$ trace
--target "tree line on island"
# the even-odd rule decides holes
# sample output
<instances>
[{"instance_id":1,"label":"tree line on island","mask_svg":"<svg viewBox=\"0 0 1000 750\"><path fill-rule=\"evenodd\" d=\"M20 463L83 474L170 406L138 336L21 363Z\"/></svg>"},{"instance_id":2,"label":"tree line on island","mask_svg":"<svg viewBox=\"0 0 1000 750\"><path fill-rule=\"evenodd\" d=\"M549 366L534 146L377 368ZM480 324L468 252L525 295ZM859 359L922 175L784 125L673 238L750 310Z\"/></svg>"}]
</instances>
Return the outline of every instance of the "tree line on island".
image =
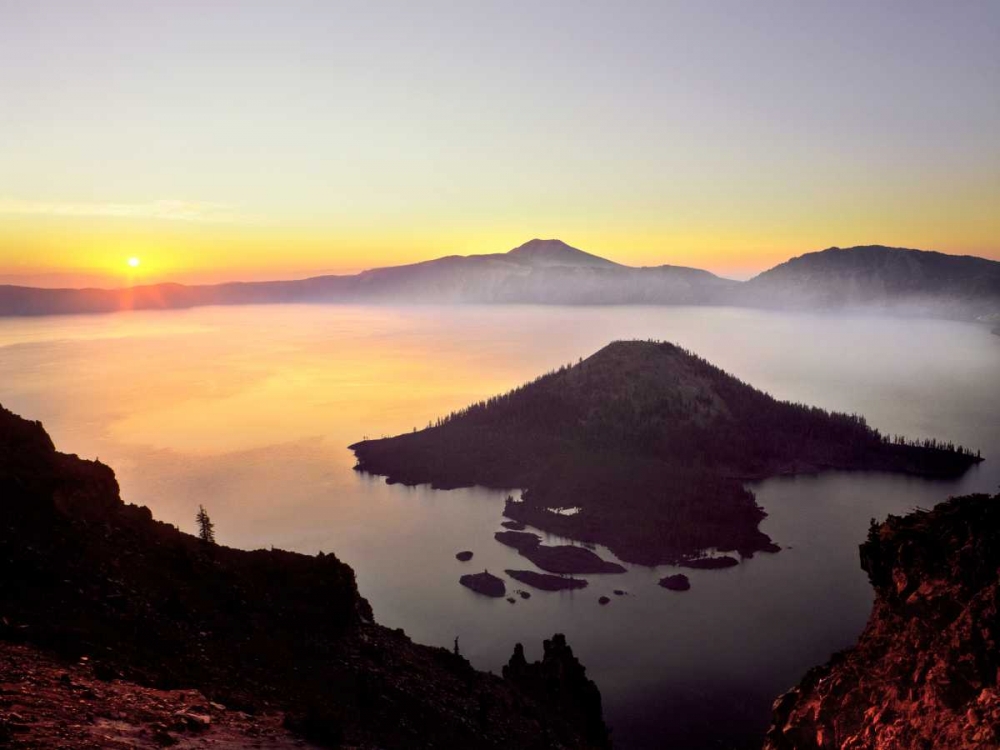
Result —
<instances>
[{"instance_id":1,"label":"tree line on island","mask_svg":"<svg viewBox=\"0 0 1000 750\"><path fill-rule=\"evenodd\" d=\"M363 441L352 446L360 468L406 484L428 483L445 488L478 484L501 488L524 487L521 501L506 503L506 516L581 541L606 544L625 561L655 564L688 559L708 547L747 554L776 548L757 527L764 514L743 481L775 475L832 468L894 471L934 476L954 476L981 458L970 450L949 441L900 439L870 427L864 417L778 400L678 346L652 341L614 342L586 360L561 367L507 393L483 400L441 418L429 429L388 439ZM551 511L568 506L581 508L571 516Z\"/></svg>"}]
</instances>

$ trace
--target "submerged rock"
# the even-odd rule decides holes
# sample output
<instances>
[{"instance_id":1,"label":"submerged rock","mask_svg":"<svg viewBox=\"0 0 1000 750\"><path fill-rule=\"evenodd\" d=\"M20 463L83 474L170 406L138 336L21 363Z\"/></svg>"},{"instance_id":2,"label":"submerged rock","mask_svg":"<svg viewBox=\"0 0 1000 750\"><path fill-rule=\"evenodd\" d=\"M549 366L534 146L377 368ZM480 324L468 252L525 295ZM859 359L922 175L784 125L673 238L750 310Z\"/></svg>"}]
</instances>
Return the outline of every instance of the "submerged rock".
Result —
<instances>
[{"instance_id":1,"label":"submerged rock","mask_svg":"<svg viewBox=\"0 0 1000 750\"><path fill-rule=\"evenodd\" d=\"M473 558L473 551L462 551L455 555L456 559L462 562L467 562Z\"/></svg>"},{"instance_id":2,"label":"submerged rock","mask_svg":"<svg viewBox=\"0 0 1000 750\"><path fill-rule=\"evenodd\" d=\"M587 586L588 582L583 579L555 575L526 570L514 570L508 569L504 572L512 578L520 582L538 589L549 591L579 589Z\"/></svg>"},{"instance_id":3,"label":"submerged rock","mask_svg":"<svg viewBox=\"0 0 1000 750\"><path fill-rule=\"evenodd\" d=\"M675 591L685 591L691 588L689 578L683 574L677 574L675 575L669 575L659 580L659 585L664 588Z\"/></svg>"},{"instance_id":4,"label":"submerged rock","mask_svg":"<svg viewBox=\"0 0 1000 750\"><path fill-rule=\"evenodd\" d=\"M506 588L503 580L485 571L483 573L463 575L460 579L460 584L480 594L491 597L500 598L506 596Z\"/></svg>"},{"instance_id":5,"label":"submerged rock","mask_svg":"<svg viewBox=\"0 0 1000 750\"><path fill-rule=\"evenodd\" d=\"M720 556L716 557L708 557L691 559L678 563L678 566L693 569L702 569L706 570L713 569L720 569L732 567L739 565L739 560L730 556Z\"/></svg>"}]
</instances>

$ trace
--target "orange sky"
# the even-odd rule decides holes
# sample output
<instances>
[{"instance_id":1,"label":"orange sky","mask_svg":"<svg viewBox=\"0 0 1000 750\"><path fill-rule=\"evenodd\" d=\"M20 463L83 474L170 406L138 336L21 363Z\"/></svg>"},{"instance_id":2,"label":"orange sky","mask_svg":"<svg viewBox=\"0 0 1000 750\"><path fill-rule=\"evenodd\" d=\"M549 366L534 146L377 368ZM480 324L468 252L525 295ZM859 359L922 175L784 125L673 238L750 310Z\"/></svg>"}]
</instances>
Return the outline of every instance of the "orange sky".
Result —
<instances>
[{"instance_id":1,"label":"orange sky","mask_svg":"<svg viewBox=\"0 0 1000 750\"><path fill-rule=\"evenodd\" d=\"M103 0L100 13L83 3L14 3L0 25L0 67L4 72L3 116L0 120L0 281L58 284L257 279L348 272L454 254L503 252L534 237L558 238L585 250L631 265L680 264L743 278L799 254L835 245L883 244L1000 258L1000 68L995 59L1000 17L996 4L913 4L743 2L602 4L410 3L337 4L247 3L235 14L227 1L148 4ZM127 258L141 258L137 272L129 273Z\"/></svg>"},{"instance_id":2,"label":"orange sky","mask_svg":"<svg viewBox=\"0 0 1000 750\"><path fill-rule=\"evenodd\" d=\"M469 226L462 222L432 228L300 227L265 223L209 222L149 218L34 216L5 219L0 226L0 282L48 286L100 286L168 281L191 283L302 277L330 273L352 273L372 267L415 262L444 255L504 252L534 237L558 237L579 248L630 265L674 264L703 268L725 276L745 278L793 256L834 245L887 244L1000 259L998 252L974 234L950 231L947 223L934 216L923 217L891 232L858 216L848 228L799 226L749 227L656 227L636 232L625 226L593 227L585 221L564 221L571 231L559 231L548 221L544 230L536 230L526 221L524 228ZM128 266L128 259L136 256L141 261L137 270Z\"/></svg>"}]
</instances>

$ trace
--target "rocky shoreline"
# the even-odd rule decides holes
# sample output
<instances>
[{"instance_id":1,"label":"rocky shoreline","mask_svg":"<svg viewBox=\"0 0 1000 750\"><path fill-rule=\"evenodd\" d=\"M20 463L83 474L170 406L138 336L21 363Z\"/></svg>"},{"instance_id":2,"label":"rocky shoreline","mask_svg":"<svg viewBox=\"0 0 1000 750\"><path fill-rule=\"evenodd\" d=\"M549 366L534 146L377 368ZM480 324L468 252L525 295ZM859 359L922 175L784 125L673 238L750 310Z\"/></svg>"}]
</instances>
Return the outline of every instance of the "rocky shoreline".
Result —
<instances>
[{"instance_id":1,"label":"rocky shoreline","mask_svg":"<svg viewBox=\"0 0 1000 750\"><path fill-rule=\"evenodd\" d=\"M869 622L855 646L834 656L827 665L812 669L798 686L776 700L764 750L924 750L996 750L1000 742L1000 501L1000 494L967 496L950 500L929 511L919 511L872 526L868 539L860 548L861 566L867 572L876 596Z\"/></svg>"}]
</instances>

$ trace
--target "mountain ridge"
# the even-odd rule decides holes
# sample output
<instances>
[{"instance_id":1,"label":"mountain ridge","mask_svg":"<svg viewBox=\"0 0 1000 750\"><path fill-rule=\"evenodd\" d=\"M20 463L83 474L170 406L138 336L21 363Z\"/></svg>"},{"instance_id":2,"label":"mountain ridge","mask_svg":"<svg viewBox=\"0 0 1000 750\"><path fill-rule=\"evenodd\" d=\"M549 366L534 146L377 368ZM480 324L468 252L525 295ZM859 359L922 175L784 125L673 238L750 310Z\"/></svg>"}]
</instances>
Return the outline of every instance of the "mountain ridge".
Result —
<instances>
[{"instance_id":1,"label":"mountain ridge","mask_svg":"<svg viewBox=\"0 0 1000 750\"><path fill-rule=\"evenodd\" d=\"M744 283L735 298L745 304L771 306L776 299L786 308L884 310L902 313L923 311L940 317L957 317L986 318L1000 311L1000 262L969 255L952 255L931 251L875 245L846 248L834 247L798 256L763 272Z\"/></svg>"},{"instance_id":2,"label":"mountain ridge","mask_svg":"<svg viewBox=\"0 0 1000 750\"><path fill-rule=\"evenodd\" d=\"M349 304L519 304L612 305L722 305L800 310L847 310L990 321L1000 319L1000 263L982 258L876 245L826 249L797 256L744 282L724 278L700 269L669 265L632 267L577 249L558 239L533 239L505 253L445 256L404 265L369 269L353 275L321 275L296 280L237 282L202 285L168 283L109 289L56 289L0 285L0 316L95 313L142 309L174 309L210 305L308 303Z\"/></svg>"}]
</instances>

